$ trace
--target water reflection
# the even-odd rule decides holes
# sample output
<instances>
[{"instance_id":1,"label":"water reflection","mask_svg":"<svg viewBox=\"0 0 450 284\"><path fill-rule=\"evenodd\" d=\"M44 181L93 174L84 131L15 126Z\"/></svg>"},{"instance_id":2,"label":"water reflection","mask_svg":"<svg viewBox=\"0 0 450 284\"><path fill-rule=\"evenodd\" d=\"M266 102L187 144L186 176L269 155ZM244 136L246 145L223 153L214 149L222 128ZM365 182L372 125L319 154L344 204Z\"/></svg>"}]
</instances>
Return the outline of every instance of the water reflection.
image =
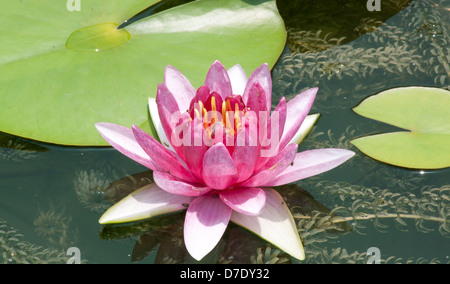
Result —
<instances>
[{"instance_id":1,"label":"water reflection","mask_svg":"<svg viewBox=\"0 0 450 284\"><path fill-rule=\"evenodd\" d=\"M100 238L109 240L116 239L138 238L132 251L132 262L140 261L157 249L155 263L197 263L186 250L183 239L183 233L184 213L179 213L130 224L120 225L107 225L101 230ZM231 225L215 249L203 259L200 263L292 263L291 257L277 249L268 243L247 231L235 225ZM299 218L308 219L328 216L335 217L333 213L323 205L318 202L306 191L297 185L289 185L276 188L283 197L291 211ZM128 176L113 182L105 190L106 198L113 203L117 202L126 195L147 184L152 183L152 172L148 171ZM314 224L328 233L343 233L351 231L351 227L344 221L337 224L326 227Z\"/></svg>"},{"instance_id":2,"label":"water reflection","mask_svg":"<svg viewBox=\"0 0 450 284\"><path fill-rule=\"evenodd\" d=\"M1 132L0 133L0 159L10 161L14 163L20 163L37 158L36 152L45 152L50 150L44 146L38 145L38 144L28 140Z\"/></svg>"},{"instance_id":3,"label":"water reflection","mask_svg":"<svg viewBox=\"0 0 450 284\"><path fill-rule=\"evenodd\" d=\"M315 199L312 195L297 184L291 184L275 188L283 197L297 223L299 232L303 241L307 257L306 262L312 263L329 261L334 262L362 263L367 260L367 254L354 252L350 254L342 247L335 248L331 254L321 245L353 231L364 236L371 226L380 232L387 233L392 226L401 231L407 231L413 223L419 232L426 233L437 231L445 238L450 237L450 184L441 187L429 186L423 187L417 195L411 192L399 193L387 189L373 188L341 182L321 180L311 180L303 184L320 196L325 195L334 202L331 210ZM106 240L112 240L137 238L130 257L133 262L142 261L151 254L155 254L155 263L197 263L189 254L184 246L183 231L184 213L183 212L128 224L106 225L101 229L100 238ZM293 263L291 257L249 232L235 225L231 225L215 249L200 262L203 263ZM127 193L131 193L139 187L152 182L150 171L126 177L113 182L105 190L107 199L114 203L118 201ZM394 256L383 256L382 262L386 263L402 261ZM409 261L428 262L425 258L418 257ZM437 258L429 262L440 262Z\"/></svg>"}]
</instances>

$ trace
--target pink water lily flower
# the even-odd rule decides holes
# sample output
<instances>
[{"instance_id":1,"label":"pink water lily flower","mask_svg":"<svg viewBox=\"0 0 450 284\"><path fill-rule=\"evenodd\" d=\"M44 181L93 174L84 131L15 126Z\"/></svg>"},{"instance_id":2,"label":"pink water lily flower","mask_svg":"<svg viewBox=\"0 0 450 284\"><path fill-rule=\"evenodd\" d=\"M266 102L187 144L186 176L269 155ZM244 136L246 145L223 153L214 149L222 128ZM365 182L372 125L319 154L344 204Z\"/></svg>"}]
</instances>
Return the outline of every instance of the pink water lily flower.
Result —
<instances>
[{"instance_id":1,"label":"pink water lily flower","mask_svg":"<svg viewBox=\"0 0 450 284\"><path fill-rule=\"evenodd\" d=\"M318 89L314 88L304 91L288 102L282 97L275 109L271 111L272 82L268 65L264 64L255 70L248 79L241 66L236 65L227 71L221 63L217 61L211 65L206 77L205 84L196 90L182 73L173 67L167 65L164 82L158 86L156 100L150 99L149 103L150 113L161 143L135 125L130 128L110 123L96 123L97 129L108 143L127 156L152 170L155 183L140 189L113 206L99 219L102 224L133 221L187 209L184 226L184 238L187 251L199 261L217 245L230 221L245 227L298 259L304 259L304 253L294 220L279 194L272 188L325 172L341 164L354 155L351 151L340 149L322 149L297 152L299 138L306 130L301 127L310 110Z\"/></svg>"}]
</instances>

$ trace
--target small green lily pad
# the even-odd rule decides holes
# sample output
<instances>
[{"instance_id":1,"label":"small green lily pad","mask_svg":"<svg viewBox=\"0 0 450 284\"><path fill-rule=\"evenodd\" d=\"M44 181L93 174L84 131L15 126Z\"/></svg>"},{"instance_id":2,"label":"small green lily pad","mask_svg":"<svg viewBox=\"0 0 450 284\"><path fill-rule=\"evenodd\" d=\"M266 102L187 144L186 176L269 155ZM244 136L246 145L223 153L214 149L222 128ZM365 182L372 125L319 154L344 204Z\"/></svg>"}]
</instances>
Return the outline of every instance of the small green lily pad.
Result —
<instances>
[{"instance_id":1,"label":"small green lily pad","mask_svg":"<svg viewBox=\"0 0 450 284\"><path fill-rule=\"evenodd\" d=\"M399 127L409 131L404 131L374 135L355 139L351 142L365 154L377 160L397 166L416 169L436 169L450 167L450 92L439 88L423 87L403 87L388 90L365 99L361 104L354 108L355 112L363 116Z\"/></svg>"},{"instance_id":2,"label":"small green lily pad","mask_svg":"<svg viewBox=\"0 0 450 284\"><path fill-rule=\"evenodd\" d=\"M83 146L103 146L108 145L94 127L95 123L105 121L128 126L148 124L148 97L156 95L157 85L164 81L164 72L166 65L175 66L189 78L196 88L203 84L208 69L215 60L220 60L227 68L239 63L249 74L266 61L272 68L284 48L286 32L274 0L243 1L239 0L200 0L166 10L131 24L122 29L116 29L120 24L158 1L154 0L81 0L74 6L75 1L33 0L3 1L0 13L0 131L27 138L57 144Z\"/></svg>"}]
</instances>

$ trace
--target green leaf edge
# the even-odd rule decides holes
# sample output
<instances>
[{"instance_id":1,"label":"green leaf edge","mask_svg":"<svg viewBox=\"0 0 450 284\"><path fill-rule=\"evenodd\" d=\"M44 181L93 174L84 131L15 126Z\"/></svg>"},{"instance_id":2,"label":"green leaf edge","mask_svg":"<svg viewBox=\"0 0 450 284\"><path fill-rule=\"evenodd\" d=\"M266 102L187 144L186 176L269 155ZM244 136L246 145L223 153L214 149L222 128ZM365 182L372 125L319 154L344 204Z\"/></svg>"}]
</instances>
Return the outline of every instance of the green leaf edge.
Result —
<instances>
[{"instance_id":1,"label":"green leaf edge","mask_svg":"<svg viewBox=\"0 0 450 284\"><path fill-rule=\"evenodd\" d=\"M366 148L365 142L375 139L385 138L393 134L409 133L412 134L416 133L419 134L441 134L449 137L444 140L450 140L450 134L445 133L425 132L415 131L409 128L415 128L413 127L407 127L404 129L412 131L406 132L394 132L371 135L354 139L350 141L357 148L366 155L378 161L400 167L414 169L440 169L450 167L450 158L446 161L440 161L442 157L438 157L430 162L408 162L408 163L392 161L388 155L377 155L377 153L372 153L371 147ZM450 92L444 89L440 88L417 86L409 86L407 87L402 87L390 89L371 96L365 99L357 106L352 110L356 113L367 118L393 125L401 127L406 127L403 125L397 125L394 123L383 119L376 115L370 113L370 108L371 100L381 95L389 95L389 92L394 92L400 90L411 90L434 91L445 93L450 96ZM443 149L444 153L450 153L450 143L448 147ZM369 104L369 113L366 112ZM406 106L402 105L400 109Z\"/></svg>"}]
</instances>

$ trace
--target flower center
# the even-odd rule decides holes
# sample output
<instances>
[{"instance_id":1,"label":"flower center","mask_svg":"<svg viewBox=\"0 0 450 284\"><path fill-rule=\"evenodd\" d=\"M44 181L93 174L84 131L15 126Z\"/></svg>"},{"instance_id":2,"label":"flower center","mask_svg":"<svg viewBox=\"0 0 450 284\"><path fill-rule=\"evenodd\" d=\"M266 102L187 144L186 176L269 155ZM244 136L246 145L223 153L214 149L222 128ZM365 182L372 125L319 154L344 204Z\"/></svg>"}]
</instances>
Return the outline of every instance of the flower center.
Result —
<instances>
[{"instance_id":1,"label":"flower center","mask_svg":"<svg viewBox=\"0 0 450 284\"><path fill-rule=\"evenodd\" d=\"M199 100L194 105L192 117L195 116L203 121L203 125L209 136L213 135L214 127L216 123L221 123L225 128L226 133L231 136L235 135L242 126L242 116L244 116L246 112L246 108L243 103L241 96L237 95L227 97L224 101L217 93L213 92L205 102Z\"/></svg>"}]
</instances>

